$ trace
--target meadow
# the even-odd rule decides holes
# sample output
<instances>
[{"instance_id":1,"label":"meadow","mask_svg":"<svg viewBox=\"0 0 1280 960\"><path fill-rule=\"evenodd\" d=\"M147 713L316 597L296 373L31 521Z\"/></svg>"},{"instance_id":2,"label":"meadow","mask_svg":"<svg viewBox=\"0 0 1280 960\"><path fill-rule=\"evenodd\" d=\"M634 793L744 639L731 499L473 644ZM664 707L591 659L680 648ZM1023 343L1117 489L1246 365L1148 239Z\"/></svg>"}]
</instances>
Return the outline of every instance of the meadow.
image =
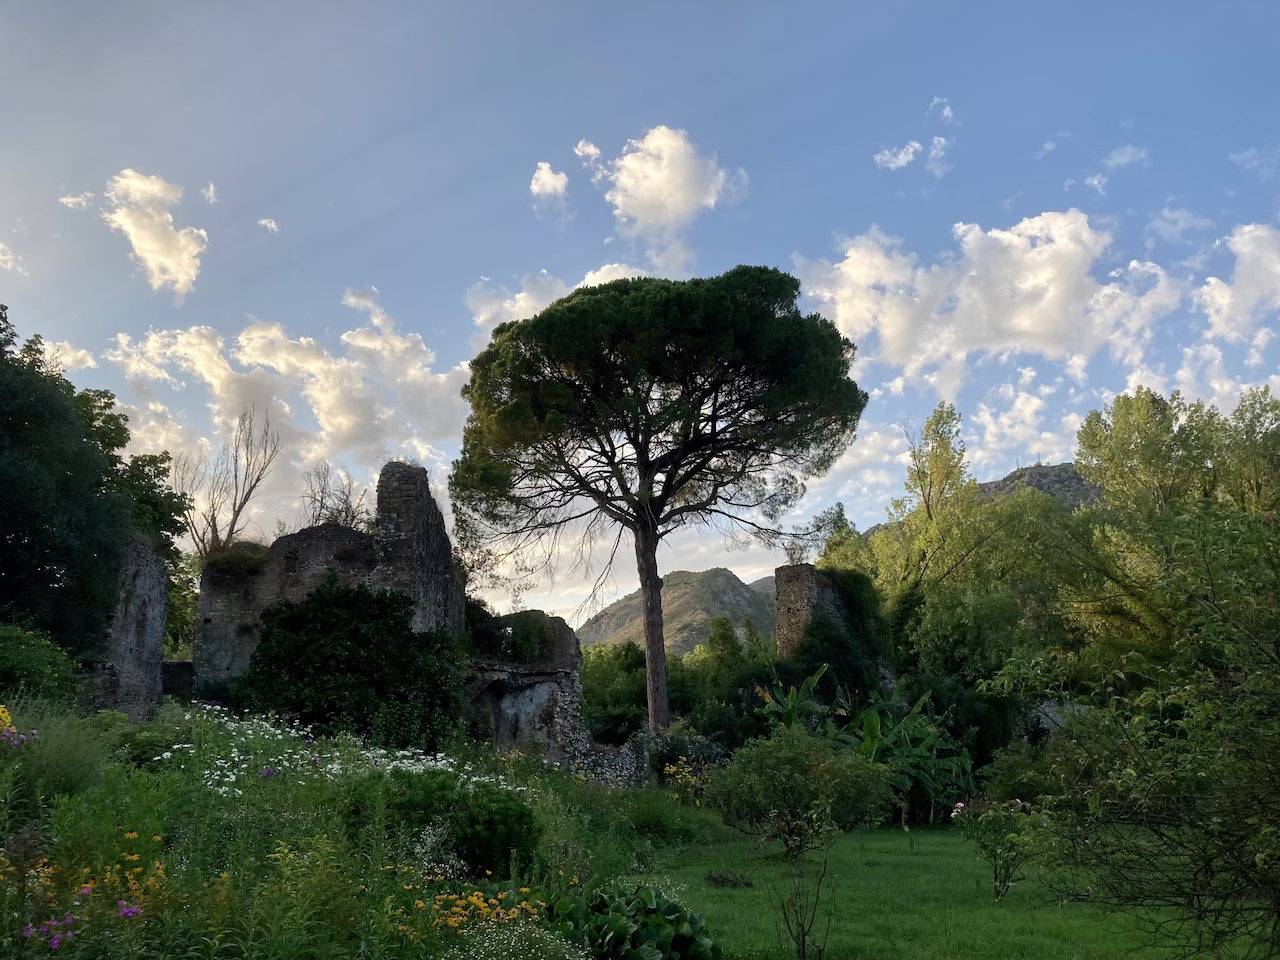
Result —
<instances>
[{"instance_id":1,"label":"meadow","mask_svg":"<svg viewBox=\"0 0 1280 960\"><path fill-rule=\"evenodd\" d=\"M115 712L80 718L55 703L10 702L9 745L0 744L0 828L8 839L0 870L0 956L114 958L498 958L693 957L766 960L796 955L780 937L778 900L785 895L787 868L776 847L732 833L711 813L660 789L613 790L549 769L538 759L516 755L500 758L459 745L449 756L367 748L353 738L316 738L307 729L200 705L167 704L152 722L130 726ZM1034 879L1016 885L1002 902L992 896L990 869L954 829L882 829L844 835L831 850L829 881L822 908L826 958L1154 958L1141 929L1083 904L1057 904Z\"/></svg>"}]
</instances>

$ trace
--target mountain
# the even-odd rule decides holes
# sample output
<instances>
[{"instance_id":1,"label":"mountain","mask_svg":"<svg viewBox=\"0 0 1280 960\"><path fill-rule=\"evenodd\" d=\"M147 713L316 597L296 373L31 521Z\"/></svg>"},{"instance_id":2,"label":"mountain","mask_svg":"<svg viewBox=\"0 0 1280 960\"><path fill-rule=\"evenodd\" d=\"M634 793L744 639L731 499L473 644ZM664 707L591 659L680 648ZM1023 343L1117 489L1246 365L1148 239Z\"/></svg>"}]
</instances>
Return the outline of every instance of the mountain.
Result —
<instances>
[{"instance_id":1,"label":"mountain","mask_svg":"<svg viewBox=\"0 0 1280 960\"><path fill-rule=\"evenodd\" d=\"M669 654L682 655L707 639L709 621L718 616L728 616L737 628L746 616L765 637L774 632L776 623L776 607L771 576L746 584L730 571L722 567L700 572L674 571L664 576L662 592L665 642ZM583 647L601 643L614 644L632 641L643 648L643 626L640 592L636 591L609 605L577 628L576 633Z\"/></svg>"},{"instance_id":2,"label":"mountain","mask_svg":"<svg viewBox=\"0 0 1280 960\"><path fill-rule=\"evenodd\" d=\"M1008 494L1023 486L1031 487L1058 499L1071 511L1082 505L1092 505L1097 502L1101 495L1099 488L1085 481L1079 474L1073 462L1067 462L1055 465L1036 465L1019 468L1000 480L979 484L979 489L990 495Z\"/></svg>"}]
</instances>

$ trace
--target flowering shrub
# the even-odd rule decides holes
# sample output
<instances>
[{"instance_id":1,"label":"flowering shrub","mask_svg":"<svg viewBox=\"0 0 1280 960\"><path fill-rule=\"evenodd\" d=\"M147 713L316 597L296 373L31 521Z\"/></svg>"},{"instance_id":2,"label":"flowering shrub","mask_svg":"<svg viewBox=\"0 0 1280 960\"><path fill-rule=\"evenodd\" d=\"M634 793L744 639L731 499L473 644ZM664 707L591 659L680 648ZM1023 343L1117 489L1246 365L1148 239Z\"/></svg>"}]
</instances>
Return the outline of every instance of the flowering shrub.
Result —
<instances>
[{"instance_id":1,"label":"flowering shrub","mask_svg":"<svg viewBox=\"0 0 1280 960\"><path fill-rule=\"evenodd\" d=\"M1035 827L1037 819L1033 813L1031 805L1017 799L1002 802L985 799L978 799L969 804L958 802L952 812L952 823L976 845L979 856L992 865L993 894L997 900L1003 899L1012 884L1023 877L1022 868L1037 852Z\"/></svg>"},{"instance_id":2,"label":"flowering shrub","mask_svg":"<svg viewBox=\"0 0 1280 960\"><path fill-rule=\"evenodd\" d=\"M12 749L18 749L27 743L29 739L37 737L39 732L35 729L31 729L28 733L22 733L17 730L8 709L0 703L0 738L4 739Z\"/></svg>"}]
</instances>

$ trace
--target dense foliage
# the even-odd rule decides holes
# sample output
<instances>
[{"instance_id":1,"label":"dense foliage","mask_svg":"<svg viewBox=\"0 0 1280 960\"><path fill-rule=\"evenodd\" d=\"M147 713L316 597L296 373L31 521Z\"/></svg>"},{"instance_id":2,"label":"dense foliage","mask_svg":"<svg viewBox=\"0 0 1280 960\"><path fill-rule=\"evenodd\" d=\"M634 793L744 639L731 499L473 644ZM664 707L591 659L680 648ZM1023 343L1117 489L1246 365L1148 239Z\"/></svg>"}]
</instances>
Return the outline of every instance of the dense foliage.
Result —
<instances>
[{"instance_id":1,"label":"dense foliage","mask_svg":"<svg viewBox=\"0 0 1280 960\"><path fill-rule=\"evenodd\" d=\"M70 696L74 691L75 683L74 666L67 654L46 635L9 624L0 624L0 698L11 699L17 696L55 699Z\"/></svg>"},{"instance_id":2,"label":"dense foliage","mask_svg":"<svg viewBox=\"0 0 1280 960\"><path fill-rule=\"evenodd\" d=\"M133 537L144 537L166 549L172 549L172 537L181 532L183 500L166 487L169 465L168 454L140 455L125 459L120 453L129 441L127 418L116 410L114 395L102 390L76 390L47 356L41 339L35 336L19 347L5 307L0 304L0 618L22 622L49 632L62 646L79 653L93 650L114 603L118 568L124 548Z\"/></svg>"},{"instance_id":3,"label":"dense foliage","mask_svg":"<svg viewBox=\"0 0 1280 960\"><path fill-rule=\"evenodd\" d=\"M346 732L363 734L380 745L436 748L455 732L461 712L461 665L455 641L444 633L417 634L411 629L412 601L407 595L340 586L333 575L301 602L282 601L263 612L260 642L238 687L238 694L250 708L290 716L327 733Z\"/></svg>"}]
</instances>

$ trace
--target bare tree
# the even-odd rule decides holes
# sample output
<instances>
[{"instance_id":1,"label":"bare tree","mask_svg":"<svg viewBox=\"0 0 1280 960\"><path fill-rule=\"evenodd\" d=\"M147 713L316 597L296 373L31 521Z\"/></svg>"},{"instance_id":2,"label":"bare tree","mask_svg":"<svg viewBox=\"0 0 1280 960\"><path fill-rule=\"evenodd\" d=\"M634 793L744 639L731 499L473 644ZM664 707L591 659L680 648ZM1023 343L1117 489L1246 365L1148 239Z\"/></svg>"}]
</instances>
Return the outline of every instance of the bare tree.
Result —
<instances>
[{"instance_id":1,"label":"bare tree","mask_svg":"<svg viewBox=\"0 0 1280 960\"><path fill-rule=\"evenodd\" d=\"M207 457L184 454L174 459L172 474L174 489L188 497L188 506L183 519L195 553L203 561L212 553L227 546L243 531L248 519L247 509L282 447L279 433L271 427L269 415L263 414L259 423L255 408L251 407L240 414L230 441L224 444L211 463Z\"/></svg>"},{"instance_id":2,"label":"bare tree","mask_svg":"<svg viewBox=\"0 0 1280 960\"><path fill-rule=\"evenodd\" d=\"M367 490L356 491L356 484L348 470L340 469L335 471L328 460L320 460L314 467L304 473L304 491L301 497L302 526L310 526L328 522L335 522L355 529L366 530L372 527L374 515L365 502Z\"/></svg>"}]
</instances>

